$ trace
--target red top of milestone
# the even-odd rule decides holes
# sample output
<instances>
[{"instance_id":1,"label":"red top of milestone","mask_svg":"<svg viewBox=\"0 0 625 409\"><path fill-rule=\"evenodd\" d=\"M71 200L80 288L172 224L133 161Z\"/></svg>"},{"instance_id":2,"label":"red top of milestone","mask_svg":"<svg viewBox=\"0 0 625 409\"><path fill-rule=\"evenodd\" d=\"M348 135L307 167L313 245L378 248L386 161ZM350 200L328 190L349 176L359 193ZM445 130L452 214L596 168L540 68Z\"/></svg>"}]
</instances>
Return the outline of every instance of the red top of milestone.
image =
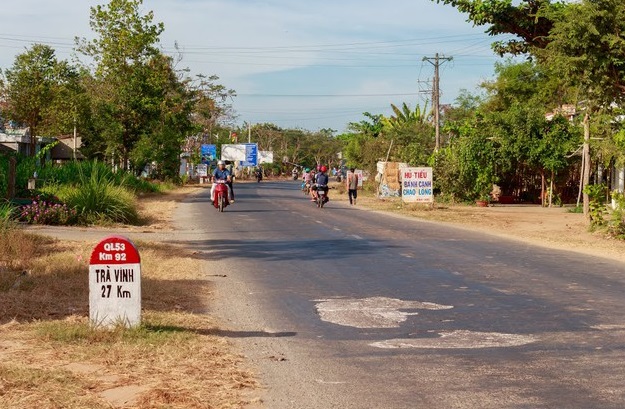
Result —
<instances>
[{"instance_id":1,"label":"red top of milestone","mask_svg":"<svg viewBox=\"0 0 625 409\"><path fill-rule=\"evenodd\" d=\"M122 236L109 236L98 243L94 248L91 255L90 261L90 265L99 264L115 265L122 264L140 264L140 258L139 253L133 243L128 239Z\"/></svg>"}]
</instances>

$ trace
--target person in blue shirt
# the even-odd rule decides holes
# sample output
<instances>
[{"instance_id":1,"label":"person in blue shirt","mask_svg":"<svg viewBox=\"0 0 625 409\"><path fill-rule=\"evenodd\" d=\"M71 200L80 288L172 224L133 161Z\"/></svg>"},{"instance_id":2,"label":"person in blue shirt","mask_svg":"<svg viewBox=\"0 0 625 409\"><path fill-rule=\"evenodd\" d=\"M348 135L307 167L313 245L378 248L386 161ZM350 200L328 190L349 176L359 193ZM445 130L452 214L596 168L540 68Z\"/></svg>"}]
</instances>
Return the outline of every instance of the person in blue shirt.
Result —
<instances>
[{"instance_id":1,"label":"person in blue shirt","mask_svg":"<svg viewBox=\"0 0 625 409\"><path fill-rule=\"evenodd\" d=\"M232 194L232 189L230 185L232 179L231 174L229 170L225 168L225 164L223 161L219 161L218 166L213 173L212 176L211 197L211 201L214 201L214 193L217 180L221 180L226 181L228 188L228 196L229 196L228 200L232 203L235 203Z\"/></svg>"}]
</instances>

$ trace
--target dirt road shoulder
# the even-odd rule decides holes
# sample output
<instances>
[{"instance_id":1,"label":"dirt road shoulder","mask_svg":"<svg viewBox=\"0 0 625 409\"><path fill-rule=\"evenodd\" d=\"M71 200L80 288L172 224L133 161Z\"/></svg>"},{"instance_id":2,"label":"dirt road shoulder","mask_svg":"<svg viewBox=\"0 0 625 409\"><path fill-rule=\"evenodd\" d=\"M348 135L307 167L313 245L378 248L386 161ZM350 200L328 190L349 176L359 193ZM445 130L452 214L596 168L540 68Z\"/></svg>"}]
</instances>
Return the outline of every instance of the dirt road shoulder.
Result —
<instances>
[{"instance_id":1,"label":"dirt road shoulder","mask_svg":"<svg viewBox=\"0 0 625 409\"><path fill-rule=\"evenodd\" d=\"M463 205L437 205L432 208L426 206L404 205L397 199L382 200L371 197L360 197L357 205L364 210L385 212L400 217L417 218L424 221L439 223L473 231L490 234L500 237L556 250L565 250L625 262L625 241L614 239L598 232L590 232L582 214L570 212L568 208L544 208L532 205L502 205L483 208Z\"/></svg>"}]
</instances>

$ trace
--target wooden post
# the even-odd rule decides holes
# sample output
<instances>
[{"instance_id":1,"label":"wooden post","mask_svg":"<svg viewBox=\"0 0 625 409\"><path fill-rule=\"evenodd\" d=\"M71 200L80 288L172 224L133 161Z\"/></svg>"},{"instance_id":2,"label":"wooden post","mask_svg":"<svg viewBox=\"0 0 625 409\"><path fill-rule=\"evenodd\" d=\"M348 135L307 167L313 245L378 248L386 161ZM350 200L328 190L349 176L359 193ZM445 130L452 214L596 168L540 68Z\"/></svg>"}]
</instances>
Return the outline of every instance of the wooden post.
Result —
<instances>
[{"instance_id":1,"label":"wooden post","mask_svg":"<svg viewBox=\"0 0 625 409\"><path fill-rule=\"evenodd\" d=\"M384 163L383 168L383 172L380 178L380 181L378 185L377 192L377 198L380 198L380 189L385 177L386 166L389 160L394 141L394 139L392 139L386 156L386 160Z\"/></svg>"},{"instance_id":2,"label":"wooden post","mask_svg":"<svg viewBox=\"0 0 625 409\"><path fill-rule=\"evenodd\" d=\"M584 127L583 161L582 184L584 188L589 185L590 181L591 160L590 153L590 148L589 144L590 140L590 115L588 111L587 111L584 117L583 123ZM583 210L586 217L587 221L590 221L589 206L589 195L583 191Z\"/></svg>"},{"instance_id":3,"label":"wooden post","mask_svg":"<svg viewBox=\"0 0 625 409\"><path fill-rule=\"evenodd\" d=\"M8 180L7 199L10 200L15 198L16 184L16 164L17 162L15 157L10 157L9 162Z\"/></svg>"},{"instance_id":4,"label":"wooden post","mask_svg":"<svg viewBox=\"0 0 625 409\"><path fill-rule=\"evenodd\" d=\"M544 169L541 169L541 207L545 207L545 201L546 203L545 196L545 176Z\"/></svg>"}]
</instances>

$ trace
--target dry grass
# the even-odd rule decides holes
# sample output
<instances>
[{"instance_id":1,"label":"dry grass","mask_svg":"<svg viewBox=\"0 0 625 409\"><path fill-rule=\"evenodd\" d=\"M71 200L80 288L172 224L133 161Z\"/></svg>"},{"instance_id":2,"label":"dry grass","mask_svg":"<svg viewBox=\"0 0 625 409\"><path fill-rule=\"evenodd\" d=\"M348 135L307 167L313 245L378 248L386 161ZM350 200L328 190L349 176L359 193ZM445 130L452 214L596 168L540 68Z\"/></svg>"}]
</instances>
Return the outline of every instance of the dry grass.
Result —
<instances>
[{"instance_id":1,"label":"dry grass","mask_svg":"<svg viewBox=\"0 0 625 409\"><path fill-rule=\"evenodd\" d=\"M137 329L93 330L88 321L87 259L94 243L62 242L46 240L14 230L10 236L0 238L0 250L2 278L0 285L0 408L108 408L112 407L223 408L243 407L246 403L245 392L257 386L251 374L241 368L241 357L231 352L230 342L219 335L218 324L205 313L209 308L211 285L203 276L201 261L192 258L181 249L153 243L136 243L142 256L143 325ZM119 387L128 387L132 398L126 405L114 398ZM17 275L22 270L29 271L27 276Z\"/></svg>"},{"instance_id":2,"label":"dry grass","mask_svg":"<svg viewBox=\"0 0 625 409\"><path fill-rule=\"evenodd\" d=\"M141 226L157 230L172 230L172 215L178 203L188 196L206 187L199 185L181 187L161 193L144 195L140 197L138 209L140 222Z\"/></svg>"}]
</instances>

